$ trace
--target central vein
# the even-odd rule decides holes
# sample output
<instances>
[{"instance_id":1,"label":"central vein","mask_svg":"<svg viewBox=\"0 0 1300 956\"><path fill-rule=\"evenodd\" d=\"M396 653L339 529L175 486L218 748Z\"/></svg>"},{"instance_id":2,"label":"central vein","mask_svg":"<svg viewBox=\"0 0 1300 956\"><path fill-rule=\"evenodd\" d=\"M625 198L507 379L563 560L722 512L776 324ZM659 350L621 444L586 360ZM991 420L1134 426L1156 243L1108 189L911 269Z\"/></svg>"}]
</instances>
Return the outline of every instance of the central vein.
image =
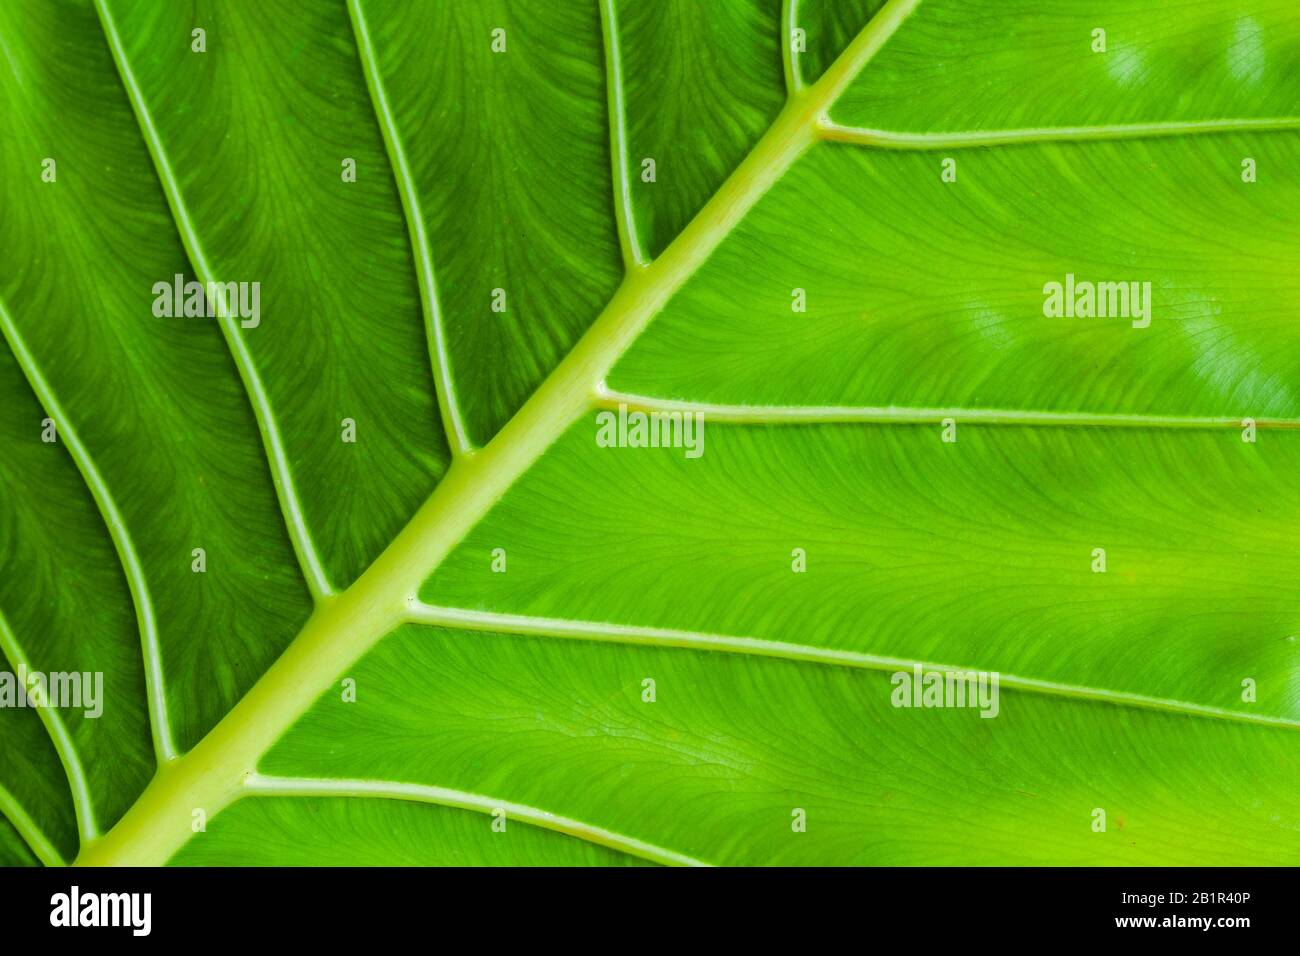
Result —
<instances>
[{"instance_id":1,"label":"central vein","mask_svg":"<svg viewBox=\"0 0 1300 956\"><path fill-rule=\"evenodd\" d=\"M663 254L646 268L632 271L578 344L490 443L481 450L456 459L432 495L367 571L341 594L324 596L302 631L252 689L190 753L164 764L136 803L108 833L83 847L77 865L162 865L192 836L193 811L201 809L209 819L240 796L264 754L353 663L409 616L421 584L501 497L567 429L597 405L605 375L655 316L763 196L818 139L818 127L829 107L921 0L890 0L815 85L797 92L751 152Z\"/></svg>"}]
</instances>

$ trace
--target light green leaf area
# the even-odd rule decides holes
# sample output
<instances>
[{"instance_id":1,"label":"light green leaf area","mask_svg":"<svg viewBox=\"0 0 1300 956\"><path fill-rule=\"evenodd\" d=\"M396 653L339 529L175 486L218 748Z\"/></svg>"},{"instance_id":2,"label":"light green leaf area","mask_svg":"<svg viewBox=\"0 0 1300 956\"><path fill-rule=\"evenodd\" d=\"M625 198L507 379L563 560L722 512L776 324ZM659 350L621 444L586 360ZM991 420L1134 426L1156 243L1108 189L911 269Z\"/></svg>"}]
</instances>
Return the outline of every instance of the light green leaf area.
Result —
<instances>
[{"instance_id":1,"label":"light green leaf area","mask_svg":"<svg viewBox=\"0 0 1300 956\"><path fill-rule=\"evenodd\" d=\"M638 857L539 828L504 820L505 830L492 831L479 813L420 802L338 797L264 798L239 802L224 813L210 830L212 839L192 840L171 862L181 866L623 866L648 865Z\"/></svg>"},{"instance_id":2,"label":"light green leaf area","mask_svg":"<svg viewBox=\"0 0 1300 956\"><path fill-rule=\"evenodd\" d=\"M0 707L0 863L114 865L1293 864L1300 860L1300 565L1298 321L1300 11L1282 1L1001 3L990 0L374 0L156 3L145 0L18 0L0 6L0 425L0 670L103 675L102 715L80 706ZM170 306L188 280L251 285ZM942 701L905 699L938 681L963 695ZM1096 287L1093 315L1075 305L1075 281Z\"/></svg>"},{"instance_id":3,"label":"light green leaf area","mask_svg":"<svg viewBox=\"0 0 1300 956\"><path fill-rule=\"evenodd\" d=\"M1300 207L1300 182L1283 171L1300 165L1300 132L1274 132L1114 142L1039 143L953 151L957 182L941 180L941 153L883 150L835 142L812 151L767 195L690 280L614 370L607 383L613 391L727 405L937 409L1287 419L1300 416L1300 338L1294 334L1293 304L1300 295L1294 210ZM1045 317L1045 283L1066 283L1068 274L1083 283L1150 283L1147 315L1076 317ZM810 238L755 270L755 258L797 230ZM1272 171L1253 184L1240 181L1243 155ZM802 290L806 312L793 312L795 289Z\"/></svg>"},{"instance_id":4,"label":"light green leaf area","mask_svg":"<svg viewBox=\"0 0 1300 956\"><path fill-rule=\"evenodd\" d=\"M1300 68L1300 26L1291 0L1209 3L1198 0L1005 0L994 8L985 0L947 0L941 3L922 3L889 45L849 87L830 113L837 122L853 126L922 133L1100 126L1137 123L1226 121L1295 117L1297 72Z\"/></svg>"},{"instance_id":5,"label":"light green leaf area","mask_svg":"<svg viewBox=\"0 0 1300 956\"><path fill-rule=\"evenodd\" d=\"M596 449L597 423L589 420L574 427L469 535L425 585L420 596L432 605L543 619L569 618L694 633L705 647L715 635L778 641L790 655L808 655L862 655L970 666L1023 677L1223 708L1246 717L1300 718L1300 670L1296 668L1300 605L1291 585L1300 571L1291 531L1300 521L1300 506L1286 488L1300 466L1300 440L1281 432L1252 447L1230 433L968 426L953 445L940 442L937 428L828 424L776 427L707 425L703 457L693 460L658 449ZM1248 706L1241 699L1243 677L1252 677L1269 692ZM494 573L488 554L508 541L508 573ZM564 506L567 492L582 475L581 510ZM795 573L796 548L806 555L806 572ZM1097 548L1105 550L1106 572L1095 572Z\"/></svg>"},{"instance_id":6,"label":"light green leaf area","mask_svg":"<svg viewBox=\"0 0 1300 956\"><path fill-rule=\"evenodd\" d=\"M888 675L868 670L667 647L632 647L450 630L409 628L395 633L352 672L373 699L347 706L328 694L264 761L267 774L302 778L327 759L341 776L363 780L387 777L400 765L401 793L431 781L493 798L505 792L517 801L623 834L627 850L664 862L702 861L721 864L1012 864L1229 863L1245 858L1270 865L1294 860L1295 768L1292 735L1224 721L1202 720L1191 733L1184 715L1008 691L997 718L981 719L976 711L895 709ZM1107 833L1091 832L1089 813L1103 803L1110 819ZM643 703L642 680L656 680L656 702ZM792 833L792 813L806 812L807 832Z\"/></svg>"}]
</instances>

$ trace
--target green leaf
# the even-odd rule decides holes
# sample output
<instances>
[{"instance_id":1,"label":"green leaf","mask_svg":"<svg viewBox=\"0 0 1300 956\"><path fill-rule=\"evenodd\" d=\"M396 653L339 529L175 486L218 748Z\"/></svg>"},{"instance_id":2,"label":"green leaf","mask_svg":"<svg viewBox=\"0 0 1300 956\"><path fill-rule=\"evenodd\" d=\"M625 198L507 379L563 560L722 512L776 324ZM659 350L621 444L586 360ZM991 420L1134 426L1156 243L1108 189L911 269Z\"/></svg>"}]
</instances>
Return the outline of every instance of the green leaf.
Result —
<instances>
[{"instance_id":1,"label":"green leaf","mask_svg":"<svg viewBox=\"0 0 1300 956\"><path fill-rule=\"evenodd\" d=\"M1284 0L1053 3L917 0L459 0L159 4L143 0L22 0L0 5L0 248L0 441L0 671L103 676L102 714L87 706L0 707L0 864L1288 864L1300 859L1300 553L1297 312L1300 18ZM1050 315L1050 283L1139 283L1120 316ZM258 293L192 316L158 314L175 283L258 283ZM899 706L904 687L974 672L995 674L973 706ZM636 416L679 416L667 447L627 447Z\"/></svg>"}]
</instances>

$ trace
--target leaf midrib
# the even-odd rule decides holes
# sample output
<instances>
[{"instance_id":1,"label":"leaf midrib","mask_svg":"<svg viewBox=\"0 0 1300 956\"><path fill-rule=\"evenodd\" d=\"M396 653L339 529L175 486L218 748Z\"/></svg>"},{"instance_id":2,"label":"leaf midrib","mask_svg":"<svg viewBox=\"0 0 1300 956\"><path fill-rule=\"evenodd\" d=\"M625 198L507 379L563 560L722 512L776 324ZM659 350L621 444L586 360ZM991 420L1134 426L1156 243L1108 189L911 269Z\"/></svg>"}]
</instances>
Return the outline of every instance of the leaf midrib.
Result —
<instances>
[{"instance_id":1,"label":"leaf midrib","mask_svg":"<svg viewBox=\"0 0 1300 956\"><path fill-rule=\"evenodd\" d=\"M84 846L75 863L87 865L155 865L163 863L190 837L190 810L201 806L210 818L239 796L263 754L336 678L392 629L409 618L423 580L566 429L596 405L603 377L649 322L763 195L817 141L817 128L827 109L921 0L889 0L816 84L795 93L753 150L662 255L645 269L630 271L604 310L567 356L486 447L457 458L425 504L369 568L344 593L319 595L316 609L302 631L238 704L187 755L160 766L157 776L110 832ZM95 0L118 65L191 255L199 247L170 167L103 0ZM244 346L231 322L225 322L231 347Z\"/></svg>"}]
</instances>

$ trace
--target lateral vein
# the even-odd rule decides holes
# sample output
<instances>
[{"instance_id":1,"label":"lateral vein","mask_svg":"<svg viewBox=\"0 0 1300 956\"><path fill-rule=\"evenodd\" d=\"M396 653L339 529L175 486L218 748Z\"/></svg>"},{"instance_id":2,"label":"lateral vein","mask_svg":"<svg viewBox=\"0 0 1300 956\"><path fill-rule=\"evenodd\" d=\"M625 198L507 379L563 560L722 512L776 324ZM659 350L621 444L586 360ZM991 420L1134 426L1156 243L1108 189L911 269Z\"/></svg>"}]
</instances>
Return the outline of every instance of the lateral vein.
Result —
<instances>
[{"instance_id":1,"label":"lateral vein","mask_svg":"<svg viewBox=\"0 0 1300 956\"><path fill-rule=\"evenodd\" d=\"M1294 130L1300 128L1300 117L1253 118L1194 121L1181 121L1089 126L1076 126L922 133L845 126L824 118L818 125L819 139L896 150L931 150L997 146L1021 143L1091 141L1150 138L1237 132Z\"/></svg>"},{"instance_id":2,"label":"lateral vein","mask_svg":"<svg viewBox=\"0 0 1300 956\"><path fill-rule=\"evenodd\" d=\"M348 7L359 56L405 214L418 277L441 417L453 455L462 456L474 451L458 407L431 249L416 186L387 96L365 15L359 0L348 0Z\"/></svg>"},{"instance_id":3,"label":"lateral vein","mask_svg":"<svg viewBox=\"0 0 1300 956\"><path fill-rule=\"evenodd\" d=\"M521 635L724 652L880 671L909 670L915 666L942 673L966 673L977 667L922 661L914 658L880 655L741 636L588 621L547 618L412 603L410 621L434 626ZM1179 713L1203 718L1228 720L1300 731L1300 720L1254 714L1180 700L1026 677L999 672L999 683L1004 687L1040 695L1093 701L1120 706Z\"/></svg>"},{"instance_id":4,"label":"lateral vein","mask_svg":"<svg viewBox=\"0 0 1300 956\"><path fill-rule=\"evenodd\" d=\"M612 170L616 218L624 265L627 269L644 268L649 261L642 248L636 226L631 192L625 93L617 18L614 0L600 0L600 10L604 40Z\"/></svg>"},{"instance_id":5,"label":"lateral vein","mask_svg":"<svg viewBox=\"0 0 1300 956\"><path fill-rule=\"evenodd\" d=\"M225 304L224 297L218 296L215 301L217 319L235 362L256 416L289 534L313 598L318 602L332 593L325 571L313 543L270 401L250 352ZM93 1L120 77L151 155L181 239L199 281L208 284L215 280L158 131L127 57L125 48L105 0Z\"/></svg>"},{"instance_id":6,"label":"lateral vein","mask_svg":"<svg viewBox=\"0 0 1300 956\"><path fill-rule=\"evenodd\" d=\"M782 56L787 96L793 96L804 88L800 62L793 49L794 31L797 26L797 0L782 0L781 23L782 35Z\"/></svg>"},{"instance_id":7,"label":"lateral vein","mask_svg":"<svg viewBox=\"0 0 1300 956\"><path fill-rule=\"evenodd\" d=\"M456 789L399 782L353 779L286 778L253 774L245 781L245 788L255 795L286 797L353 797L386 798L425 803L491 814L497 810L504 810L507 820L513 819L660 864L682 866L705 866L709 864L684 854L569 817L555 814L535 807Z\"/></svg>"},{"instance_id":8,"label":"lateral vein","mask_svg":"<svg viewBox=\"0 0 1300 956\"><path fill-rule=\"evenodd\" d=\"M147 700L155 758L160 763L174 758L176 754L167 708L161 653L154 609L147 578L129 530L103 477L90 454L24 342L4 301L0 298L0 329L34 393L50 418L96 503L115 548L133 598L141 640Z\"/></svg>"},{"instance_id":9,"label":"lateral vein","mask_svg":"<svg viewBox=\"0 0 1300 956\"><path fill-rule=\"evenodd\" d=\"M12 793L0 785L0 812L14 827L38 859L46 866L66 866L66 861Z\"/></svg>"},{"instance_id":10,"label":"lateral vein","mask_svg":"<svg viewBox=\"0 0 1300 956\"><path fill-rule=\"evenodd\" d=\"M80 838L84 843L98 835L93 803L80 756L64 721L53 706L36 706L36 711L49 736L65 772L71 792ZM31 663L22 650L4 615L0 613L0 651L13 667L29 672L33 670Z\"/></svg>"},{"instance_id":11,"label":"lateral vein","mask_svg":"<svg viewBox=\"0 0 1300 956\"><path fill-rule=\"evenodd\" d=\"M999 426L1061 426L1169 429L1243 428L1245 419L1220 416L1180 416L1116 413L1069 412L982 408L932 408L901 406L789 406L737 405L676 400L626 393L602 388L598 394L598 404L604 408L617 408L622 404L632 411L699 413L718 423L761 424L877 423L886 424L938 424L948 417L960 422ZM1258 429L1300 429L1300 419L1288 418L1251 419Z\"/></svg>"}]
</instances>

